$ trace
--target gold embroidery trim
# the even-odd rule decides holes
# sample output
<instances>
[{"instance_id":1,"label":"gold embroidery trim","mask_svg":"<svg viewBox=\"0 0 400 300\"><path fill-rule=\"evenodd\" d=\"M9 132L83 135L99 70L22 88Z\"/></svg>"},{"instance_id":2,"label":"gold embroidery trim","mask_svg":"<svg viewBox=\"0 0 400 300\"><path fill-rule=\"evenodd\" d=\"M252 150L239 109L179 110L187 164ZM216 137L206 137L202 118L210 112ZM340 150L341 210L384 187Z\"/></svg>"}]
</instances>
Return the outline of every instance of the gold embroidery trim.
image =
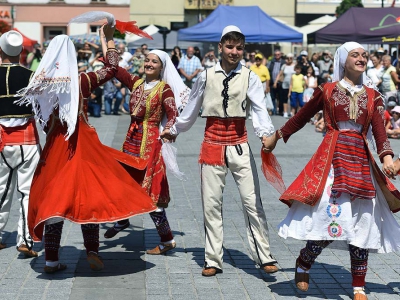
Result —
<instances>
[{"instance_id":1,"label":"gold embroidery trim","mask_svg":"<svg viewBox=\"0 0 400 300\"><path fill-rule=\"evenodd\" d=\"M7 96L9 96L9 80L10 66L7 67L6 80L6 84Z\"/></svg>"},{"instance_id":2,"label":"gold embroidery trim","mask_svg":"<svg viewBox=\"0 0 400 300\"><path fill-rule=\"evenodd\" d=\"M0 116L0 118L22 118L35 116L32 114L25 114L23 115L10 115Z\"/></svg>"},{"instance_id":3,"label":"gold embroidery trim","mask_svg":"<svg viewBox=\"0 0 400 300\"><path fill-rule=\"evenodd\" d=\"M358 100L360 95L361 95L367 92L366 91L364 87L364 85L361 90L357 92L356 93L355 91L353 96L347 94L348 90L339 83L337 86L341 91L345 93L348 98L349 96L349 119L352 120L357 121L359 110Z\"/></svg>"},{"instance_id":4,"label":"gold embroidery trim","mask_svg":"<svg viewBox=\"0 0 400 300\"><path fill-rule=\"evenodd\" d=\"M143 157L146 149L147 139L147 134L148 136L147 130L148 124L148 120L150 116L151 100L157 93L160 89L160 96L162 93L162 91L165 85L164 81L160 81L153 89L151 93L149 95L146 100L146 109L145 116L143 122L143 134L141 146L140 151L140 157Z\"/></svg>"},{"instance_id":5,"label":"gold embroidery trim","mask_svg":"<svg viewBox=\"0 0 400 300\"><path fill-rule=\"evenodd\" d=\"M140 100L135 104L137 105L133 108L132 113L131 115L133 116L137 116L136 115L140 107L141 100L140 102ZM137 89L144 81L144 79L141 79L137 80L134 84L132 90L132 94L133 92L133 91Z\"/></svg>"},{"instance_id":6,"label":"gold embroidery trim","mask_svg":"<svg viewBox=\"0 0 400 300\"><path fill-rule=\"evenodd\" d=\"M15 95L18 95L16 94L9 94L7 95L0 95L0 98L4 98L15 97L20 97Z\"/></svg>"},{"instance_id":7,"label":"gold embroidery trim","mask_svg":"<svg viewBox=\"0 0 400 300\"><path fill-rule=\"evenodd\" d=\"M88 81L89 89L90 94L92 90L91 89L91 81L89 76L85 73L80 73L86 76ZM83 95L81 87L81 83L80 86L82 98L85 98Z\"/></svg>"}]
</instances>

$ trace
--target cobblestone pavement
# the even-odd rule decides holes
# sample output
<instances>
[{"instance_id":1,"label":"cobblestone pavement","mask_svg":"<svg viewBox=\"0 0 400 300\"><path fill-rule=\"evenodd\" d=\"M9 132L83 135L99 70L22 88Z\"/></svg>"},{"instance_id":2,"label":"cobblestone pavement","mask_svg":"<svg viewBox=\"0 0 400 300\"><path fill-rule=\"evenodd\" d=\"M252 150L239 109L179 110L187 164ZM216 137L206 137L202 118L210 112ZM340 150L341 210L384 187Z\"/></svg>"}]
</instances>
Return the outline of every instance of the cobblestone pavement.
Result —
<instances>
[{"instance_id":1,"label":"cobblestone pavement","mask_svg":"<svg viewBox=\"0 0 400 300\"><path fill-rule=\"evenodd\" d=\"M86 261L80 226L65 222L59 259L68 265L68 270L52 275L43 274L44 260L43 244L39 243L34 248L40 252L37 259L25 259L15 250L18 204L14 201L9 221L3 234L8 247L0 252L0 300L15 299L119 299L151 300L216 299L236 300L247 299L351 299L352 293L349 255L345 250L325 249L318 259L311 272L310 290L306 293L300 292L294 286L294 263L300 249L304 246L304 242L291 239L283 240L277 234L277 226L287 213L287 207L279 202L277 192L260 176L262 199L269 225L271 250L279 265L280 271L271 275L267 275L254 266L249 253L240 198L232 177L228 174L224 197L224 245L225 249L223 273L211 278L201 277L204 252L204 233L200 192L200 178L197 160L205 123L200 117L189 133L183 134L177 138L178 157L181 170L186 173L188 180L183 183L169 176L172 201L166 211L177 242L177 248L167 255L151 256L145 254L143 250L158 245L158 236L149 215L137 216L131 219L131 226L112 239L106 241L102 236L110 224L101 225L100 251L105 263L105 269L99 273L91 271ZM400 256L392 253L384 255L370 254L366 288L370 299L400 299ZM286 185L290 184L305 165L322 140L322 136L314 131L313 126L308 125L289 140L288 145L280 142L274 152L282 167ZM129 122L128 115L106 116L89 120L96 128L102 142L117 148L121 147ZM260 142L252 132L251 121L248 121L249 139L258 166L260 166ZM272 119L276 128L280 127L286 120L275 115ZM391 140L395 152L400 152L400 140ZM394 183L400 188L399 179Z\"/></svg>"}]
</instances>

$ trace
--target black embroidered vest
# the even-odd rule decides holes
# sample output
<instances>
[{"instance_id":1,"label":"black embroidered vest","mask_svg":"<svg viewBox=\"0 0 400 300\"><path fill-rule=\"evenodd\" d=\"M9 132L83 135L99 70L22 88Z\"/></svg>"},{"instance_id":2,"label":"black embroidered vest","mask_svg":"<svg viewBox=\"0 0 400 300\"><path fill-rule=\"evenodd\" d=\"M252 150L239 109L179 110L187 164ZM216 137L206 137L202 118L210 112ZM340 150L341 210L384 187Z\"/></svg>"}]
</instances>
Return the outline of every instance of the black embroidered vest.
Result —
<instances>
[{"instance_id":1,"label":"black embroidered vest","mask_svg":"<svg viewBox=\"0 0 400 300\"><path fill-rule=\"evenodd\" d=\"M0 118L20 118L29 117L33 115L32 109L32 105L22 105L14 104L14 100L15 101L21 98L16 96L17 91L28 86L30 80L32 75L33 75L33 71L19 65L10 65L4 64L0 66Z\"/></svg>"}]
</instances>

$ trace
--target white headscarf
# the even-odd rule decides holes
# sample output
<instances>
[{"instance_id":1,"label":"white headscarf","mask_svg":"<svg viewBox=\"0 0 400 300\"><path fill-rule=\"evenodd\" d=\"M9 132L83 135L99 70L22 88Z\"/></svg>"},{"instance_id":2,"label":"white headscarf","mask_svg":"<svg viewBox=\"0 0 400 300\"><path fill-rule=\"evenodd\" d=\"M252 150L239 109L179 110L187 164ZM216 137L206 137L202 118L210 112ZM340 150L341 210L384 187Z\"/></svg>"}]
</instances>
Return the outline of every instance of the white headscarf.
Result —
<instances>
[{"instance_id":1,"label":"white headscarf","mask_svg":"<svg viewBox=\"0 0 400 300\"><path fill-rule=\"evenodd\" d=\"M347 61L348 53L351 51L358 48L361 48L365 50L363 46L358 43L354 42L346 42L337 49L335 54L334 61L334 70L332 82L341 81L344 77L344 70L346 59ZM362 82L359 84L363 84L368 87L373 88L377 91L377 87L373 83L371 79L367 76L364 70L362 77ZM376 149L375 142L373 138L372 131L372 126L370 125L367 132L367 139L374 149Z\"/></svg>"},{"instance_id":2,"label":"white headscarf","mask_svg":"<svg viewBox=\"0 0 400 300\"><path fill-rule=\"evenodd\" d=\"M175 102L179 112L186 105L189 98L190 92L191 91L183 82L174 65L171 60L169 55L165 52L160 50L153 50L148 53L157 55L160 59L163 65L161 72L161 80L167 83L171 88L175 98Z\"/></svg>"},{"instance_id":3,"label":"white headscarf","mask_svg":"<svg viewBox=\"0 0 400 300\"><path fill-rule=\"evenodd\" d=\"M22 98L16 102L23 104L27 103L32 104L35 116L39 121L43 130L53 112L58 106L59 112L59 117L62 123L65 122L68 126L66 137L67 140L73 133L76 125L79 106L79 92L78 71L76 53L74 45L67 35L57 35L50 43L32 79L27 87L17 92Z\"/></svg>"},{"instance_id":4,"label":"white headscarf","mask_svg":"<svg viewBox=\"0 0 400 300\"><path fill-rule=\"evenodd\" d=\"M345 70L344 72L345 63L347 59L349 52L355 49L360 48L364 49L365 50L363 46L360 44L356 42L346 42L337 49L334 58L334 66L333 77L332 81L334 82L342 80L344 77ZM369 87L373 87L372 81L366 74L366 72L364 72L362 77L362 81L361 84L363 84Z\"/></svg>"}]
</instances>

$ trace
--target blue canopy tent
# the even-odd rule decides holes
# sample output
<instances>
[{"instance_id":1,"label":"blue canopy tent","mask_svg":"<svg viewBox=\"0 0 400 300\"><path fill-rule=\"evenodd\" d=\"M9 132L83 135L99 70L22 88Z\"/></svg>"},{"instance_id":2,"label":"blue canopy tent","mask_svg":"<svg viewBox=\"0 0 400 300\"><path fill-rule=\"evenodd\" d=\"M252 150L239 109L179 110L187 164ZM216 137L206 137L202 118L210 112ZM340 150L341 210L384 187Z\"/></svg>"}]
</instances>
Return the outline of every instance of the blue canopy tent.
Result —
<instances>
[{"instance_id":1,"label":"blue canopy tent","mask_svg":"<svg viewBox=\"0 0 400 300\"><path fill-rule=\"evenodd\" d=\"M219 42L223 28L228 25L235 25L239 27L246 38L246 42L254 43L263 42L297 42L302 43L303 39L303 34L277 21L265 13L257 6L227 6L219 5L203 22L188 28L178 30L178 41L185 41L210 42Z\"/></svg>"}]
</instances>

